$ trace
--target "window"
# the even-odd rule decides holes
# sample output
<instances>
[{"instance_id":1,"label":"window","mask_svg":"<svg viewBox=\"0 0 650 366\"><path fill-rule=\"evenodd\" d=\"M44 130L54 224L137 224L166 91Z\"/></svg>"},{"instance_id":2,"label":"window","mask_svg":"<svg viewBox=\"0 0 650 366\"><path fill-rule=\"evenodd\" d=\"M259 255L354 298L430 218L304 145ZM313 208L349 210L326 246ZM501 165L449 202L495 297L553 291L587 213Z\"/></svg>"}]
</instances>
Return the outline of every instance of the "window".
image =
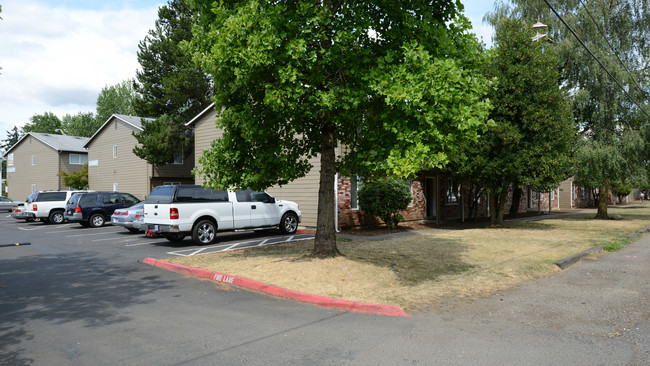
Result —
<instances>
[{"instance_id":1,"label":"window","mask_svg":"<svg viewBox=\"0 0 650 366\"><path fill-rule=\"evenodd\" d=\"M175 202L228 202L228 196L226 191L206 189L201 187L179 187L176 193ZM169 187L173 190L174 187Z\"/></svg>"},{"instance_id":2,"label":"window","mask_svg":"<svg viewBox=\"0 0 650 366\"><path fill-rule=\"evenodd\" d=\"M15 154L11 153L7 155L7 166L13 166L14 164L14 155Z\"/></svg>"},{"instance_id":3,"label":"window","mask_svg":"<svg viewBox=\"0 0 650 366\"><path fill-rule=\"evenodd\" d=\"M66 192L41 192L36 198L37 203L38 202L45 202L62 201L66 201L67 197L67 196ZM33 188L35 188L35 185L33 185Z\"/></svg>"},{"instance_id":4,"label":"window","mask_svg":"<svg viewBox=\"0 0 650 366\"><path fill-rule=\"evenodd\" d=\"M118 191L118 183L113 183L113 191L116 192Z\"/></svg>"},{"instance_id":5,"label":"window","mask_svg":"<svg viewBox=\"0 0 650 366\"><path fill-rule=\"evenodd\" d=\"M82 165L88 163L88 156L84 154L70 154L69 157L69 163L72 165Z\"/></svg>"},{"instance_id":6,"label":"window","mask_svg":"<svg viewBox=\"0 0 650 366\"><path fill-rule=\"evenodd\" d=\"M106 204L116 204L120 202L119 199L119 195L117 194L104 194L103 197L103 203Z\"/></svg>"},{"instance_id":7,"label":"window","mask_svg":"<svg viewBox=\"0 0 650 366\"><path fill-rule=\"evenodd\" d=\"M34 184L32 184L32 191L30 192L35 193L36 193L36 185Z\"/></svg>"},{"instance_id":8,"label":"window","mask_svg":"<svg viewBox=\"0 0 650 366\"><path fill-rule=\"evenodd\" d=\"M177 165L181 165L184 163L183 158L183 154L181 153L175 153L174 155L174 159L173 164Z\"/></svg>"},{"instance_id":9,"label":"window","mask_svg":"<svg viewBox=\"0 0 650 366\"><path fill-rule=\"evenodd\" d=\"M97 202L98 195L96 194L88 194L84 195L81 195L81 199L78 199L79 203L77 203L81 206L91 205L95 205Z\"/></svg>"},{"instance_id":10,"label":"window","mask_svg":"<svg viewBox=\"0 0 650 366\"><path fill-rule=\"evenodd\" d=\"M411 200L409 203L408 207L412 207L414 203L414 199L413 199L415 195L413 193L413 181L409 179L410 180L406 180L406 183L409 188L409 191L411 195Z\"/></svg>"},{"instance_id":11,"label":"window","mask_svg":"<svg viewBox=\"0 0 650 366\"><path fill-rule=\"evenodd\" d=\"M134 204L139 202L139 200L135 197L129 194L122 194L121 197L123 203L130 204Z\"/></svg>"},{"instance_id":12,"label":"window","mask_svg":"<svg viewBox=\"0 0 650 366\"><path fill-rule=\"evenodd\" d=\"M358 197L358 192L362 187L362 182L360 177L356 175L352 175L350 179L351 188L350 190L351 208L353 209L357 209L359 208Z\"/></svg>"},{"instance_id":13,"label":"window","mask_svg":"<svg viewBox=\"0 0 650 366\"><path fill-rule=\"evenodd\" d=\"M113 158L118 158L118 147L119 146L115 145L113 147Z\"/></svg>"},{"instance_id":14,"label":"window","mask_svg":"<svg viewBox=\"0 0 650 366\"><path fill-rule=\"evenodd\" d=\"M457 205L459 200L458 199L458 187L453 178L448 178L446 184L446 204L449 205Z\"/></svg>"},{"instance_id":15,"label":"window","mask_svg":"<svg viewBox=\"0 0 650 366\"><path fill-rule=\"evenodd\" d=\"M32 166L34 166L36 165L36 155L33 155L31 156Z\"/></svg>"},{"instance_id":16,"label":"window","mask_svg":"<svg viewBox=\"0 0 650 366\"><path fill-rule=\"evenodd\" d=\"M270 199L269 195L264 192L256 191L252 191L249 189L244 190L239 190L236 192L237 202L254 202L269 203Z\"/></svg>"}]
</instances>

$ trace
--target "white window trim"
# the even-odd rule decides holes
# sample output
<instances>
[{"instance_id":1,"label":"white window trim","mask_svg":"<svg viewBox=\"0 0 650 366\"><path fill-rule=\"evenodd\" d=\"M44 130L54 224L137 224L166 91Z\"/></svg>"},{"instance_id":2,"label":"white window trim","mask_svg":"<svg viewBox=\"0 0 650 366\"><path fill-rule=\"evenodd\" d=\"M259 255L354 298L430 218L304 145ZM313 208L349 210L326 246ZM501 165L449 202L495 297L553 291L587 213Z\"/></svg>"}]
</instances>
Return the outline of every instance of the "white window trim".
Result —
<instances>
[{"instance_id":1,"label":"white window trim","mask_svg":"<svg viewBox=\"0 0 650 366\"><path fill-rule=\"evenodd\" d=\"M118 183L113 183L113 192L118 192Z\"/></svg>"},{"instance_id":2,"label":"white window trim","mask_svg":"<svg viewBox=\"0 0 650 366\"><path fill-rule=\"evenodd\" d=\"M118 145L113 145L113 158L118 158Z\"/></svg>"},{"instance_id":3,"label":"white window trim","mask_svg":"<svg viewBox=\"0 0 650 366\"><path fill-rule=\"evenodd\" d=\"M31 155L31 165L34 166L36 165L36 155Z\"/></svg>"}]
</instances>

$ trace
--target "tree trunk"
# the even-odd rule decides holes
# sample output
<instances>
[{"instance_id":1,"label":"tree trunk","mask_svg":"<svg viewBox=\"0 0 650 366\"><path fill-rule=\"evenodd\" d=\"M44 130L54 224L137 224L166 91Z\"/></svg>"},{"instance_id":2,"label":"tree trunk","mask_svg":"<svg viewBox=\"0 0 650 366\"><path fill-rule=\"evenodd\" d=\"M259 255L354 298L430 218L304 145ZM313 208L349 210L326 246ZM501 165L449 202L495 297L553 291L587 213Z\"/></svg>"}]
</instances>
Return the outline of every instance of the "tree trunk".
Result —
<instances>
[{"instance_id":1,"label":"tree trunk","mask_svg":"<svg viewBox=\"0 0 650 366\"><path fill-rule=\"evenodd\" d=\"M312 256L318 258L324 258L333 257L341 255L337 248L336 241L336 235L334 221L335 202L334 197L335 159L334 128L332 125L327 125L322 128L321 135L321 162L319 186L317 228Z\"/></svg>"},{"instance_id":2,"label":"tree trunk","mask_svg":"<svg viewBox=\"0 0 650 366\"><path fill-rule=\"evenodd\" d=\"M490 206L491 214L490 218L491 222L491 226L498 227L502 225L504 216L505 207L505 203L507 195L508 190L508 186L502 187L497 191L490 191Z\"/></svg>"},{"instance_id":3,"label":"tree trunk","mask_svg":"<svg viewBox=\"0 0 650 366\"><path fill-rule=\"evenodd\" d=\"M497 224L497 207L498 201L496 192L492 191L488 192L489 198L490 221L491 226L496 226Z\"/></svg>"},{"instance_id":4,"label":"tree trunk","mask_svg":"<svg viewBox=\"0 0 650 366\"><path fill-rule=\"evenodd\" d=\"M595 219L601 219L605 220L610 219L607 212L608 200L609 187L607 184L603 184L599 189L598 198L598 210Z\"/></svg>"},{"instance_id":5,"label":"tree trunk","mask_svg":"<svg viewBox=\"0 0 650 366\"><path fill-rule=\"evenodd\" d=\"M496 225L501 226L503 222L505 207L505 203L508 191L508 186L504 186L506 187L502 187L499 196L499 200L497 208L498 212L497 219L498 223Z\"/></svg>"},{"instance_id":6,"label":"tree trunk","mask_svg":"<svg viewBox=\"0 0 650 366\"><path fill-rule=\"evenodd\" d=\"M513 187L513 192L512 201L509 213L510 218L517 218L518 216L519 208L522 195L522 189L517 185L519 184L514 184Z\"/></svg>"}]
</instances>

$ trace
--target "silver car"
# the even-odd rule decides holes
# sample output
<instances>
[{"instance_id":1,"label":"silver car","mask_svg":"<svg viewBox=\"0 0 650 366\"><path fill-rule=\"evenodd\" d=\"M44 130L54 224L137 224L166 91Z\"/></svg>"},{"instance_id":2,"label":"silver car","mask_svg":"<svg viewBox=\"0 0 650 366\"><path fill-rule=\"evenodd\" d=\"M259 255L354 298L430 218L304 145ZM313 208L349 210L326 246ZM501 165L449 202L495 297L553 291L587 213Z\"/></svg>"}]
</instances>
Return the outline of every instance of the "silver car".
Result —
<instances>
[{"instance_id":1,"label":"silver car","mask_svg":"<svg viewBox=\"0 0 650 366\"><path fill-rule=\"evenodd\" d=\"M29 222L30 221L34 221L33 217L32 219L28 218L25 216L26 206L32 203L37 194L36 193L32 193L26 198L25 202L22 202L14 201L14 207L13 207L11 216L16 219L23 219Z\"/></svg>"},{"instance_id":2,"label":"silver car","mask_svg":"<svg viewBox=\"0 0 650 366\"><path fill-rule=\"evenodd\" d=\"M128 230L132 232L137 232L141 230L144 224L144 213L143 209L144 205L144 202L127 208L117 209L114 211L111 217L111 222L113 225L122 226Z\"/></svg>"},{"instance_id":3,"label":"silver car","mask_svg":"<svg viewBox=\"0 0 650 366\"><path fill-rule=\"evenodd\" d=\"M0 196L0 210L5 211L12 212L14 206L18 204L18 202L14 202L14 201L6 197L2 196Z\"/></svg>"}]
</instances>

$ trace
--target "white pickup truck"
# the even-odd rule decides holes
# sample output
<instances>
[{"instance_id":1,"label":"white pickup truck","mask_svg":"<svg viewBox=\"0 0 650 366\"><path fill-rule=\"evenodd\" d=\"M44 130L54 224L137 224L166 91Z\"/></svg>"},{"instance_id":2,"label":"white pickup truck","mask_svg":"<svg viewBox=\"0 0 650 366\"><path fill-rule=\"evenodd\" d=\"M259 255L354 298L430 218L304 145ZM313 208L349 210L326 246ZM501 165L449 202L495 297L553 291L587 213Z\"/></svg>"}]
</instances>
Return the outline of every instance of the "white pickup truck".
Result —
<instances>
[{"instance_id":1,"label":"white pickup truck","mask_svg":"<svg viewBox=\"0 0 650 366\"><path fill-rule=\"evenodd\" d=\"M301 218L301 213L296 202L278 200L266 193L247 190L228 191L207 189L197 185L170 185L155 187L145 202L144 209L144 222L148 230L157 234L162 234L170 241L181 241L189 234L195 242L202 244L210 244L214 242L218 231L228 231L242 229L254 229L279 227L282 233L287 234L295 233Z\"/></svg>"}]
</instances>

